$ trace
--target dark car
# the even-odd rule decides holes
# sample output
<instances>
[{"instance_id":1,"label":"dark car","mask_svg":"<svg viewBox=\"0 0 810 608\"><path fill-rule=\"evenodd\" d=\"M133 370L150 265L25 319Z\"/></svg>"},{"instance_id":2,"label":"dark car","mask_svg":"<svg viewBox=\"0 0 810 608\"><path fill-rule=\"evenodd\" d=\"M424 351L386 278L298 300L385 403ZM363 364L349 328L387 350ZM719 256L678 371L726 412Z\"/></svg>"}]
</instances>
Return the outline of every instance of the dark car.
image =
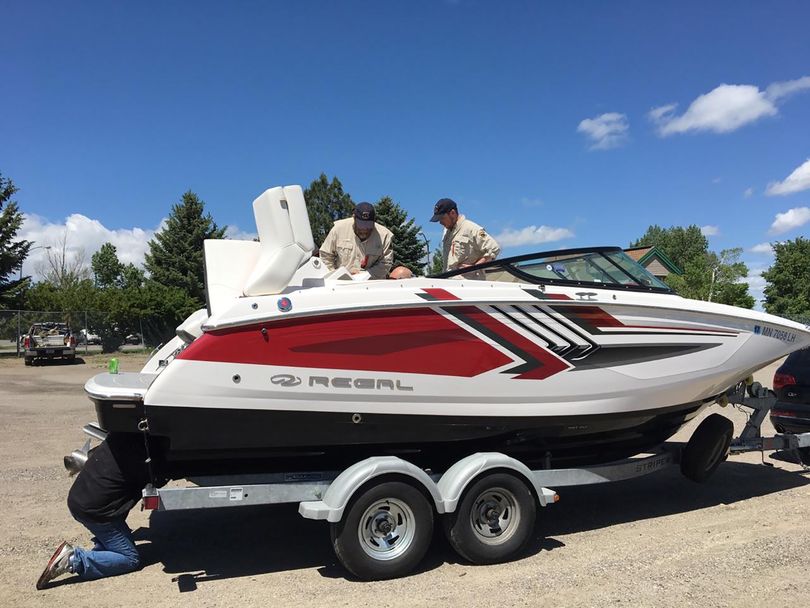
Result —
<instances>
[{"instance_id":1,"label":"dark car","mask_svg":"<svg viewBox=\"0 0 810 608\"><path fill-rule=\"evenodd\" d=\"M777 396L777 401L770 413L770 420L777 432L783 432L796 434L810 432L810 347L789 355L785 361L776 371L773 382L773 388ZM810 465L810 448L800 448L800 456L804 464Z\"/></svg>"}]
</instances>

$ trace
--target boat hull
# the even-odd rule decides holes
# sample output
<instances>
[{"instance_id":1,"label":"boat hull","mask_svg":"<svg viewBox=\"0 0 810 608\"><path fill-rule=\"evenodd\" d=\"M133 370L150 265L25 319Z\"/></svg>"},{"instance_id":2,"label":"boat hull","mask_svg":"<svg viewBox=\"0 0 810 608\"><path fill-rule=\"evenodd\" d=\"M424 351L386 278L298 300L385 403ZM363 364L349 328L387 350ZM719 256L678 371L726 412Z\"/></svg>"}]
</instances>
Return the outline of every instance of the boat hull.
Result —
<instances>
[{"instance_id":1,"label":"boat hull","mask_svg":"<svg viewBox=\"0 0 810 608\"><path fill-rule=\"evenodd\" d=\"M411 282L375 282L371 285L305 289L280 299L242 298L227 313L207 322L201 335L179 350L167 364L129 386L127 380L88 382L88 394L116 393L124 398L139 397L160 464L172 478L206 474L340 469L368 456L397 455L422 467L440 470L468 454L485 451L503 452L537 468L597 464L649 451L671 437L706 405L759 368L810 342L808 329L768 315L665 295L537 290L526 286L444 281L442 289L416 278ZM116 432L137 432L130 425L139 415L117 413L115 399L96 398L100 422Z\"/></svg>"},{"instance_id":2,"label":"boat hull","mask_svg":"<svg viewBox=\"0 0 810 608\"><path fill-rule=\"evenodd\" d=\"M150 434L157 447L156 459L171 478L239 471L257 473L303 470L338 470L369 456L396 455L419 466L440 471L464 456L481 451L501 451L537 468L572 466L612 461L650 450L668 439L699 412L704 403L698 402L645 411L577 416L442 416L392 414L250 410L156 406L146 408ZM103 410L106 403L98 401L97 408Z\"/></svg>"}]
</instances>

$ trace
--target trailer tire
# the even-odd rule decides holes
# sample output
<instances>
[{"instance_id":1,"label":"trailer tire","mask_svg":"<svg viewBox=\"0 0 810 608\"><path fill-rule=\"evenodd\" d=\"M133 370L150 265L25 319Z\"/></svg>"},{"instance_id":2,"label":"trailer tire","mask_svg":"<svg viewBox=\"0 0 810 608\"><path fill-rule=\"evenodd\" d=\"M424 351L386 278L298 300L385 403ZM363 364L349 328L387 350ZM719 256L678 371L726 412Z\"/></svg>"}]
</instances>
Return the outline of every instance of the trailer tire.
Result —
<instances>
[{"instance_id":1,"label":"trailer tire","mask_svg":"<svg viewBox=\"0 0 810 608\"><path fill-rule=\"evenodd\" d=\"M733 423L728 419L718 414L712 414L702 421L689 440L683 451L681 459L681 471L684 476L693 481L701 483L707 480L727 457L733 434Z\"/></svg>"},{"instance_id":2,"label":"trailer tire","mask_svg":"<svg viewBox=\"0 0 810 608\"><path fill-rule=\"evenodd\" d=\"M33 364L33 358L31 357L25 357L24 360L24 365L27 366L32 366Z\"/></svg>"},{"instance_id":3,"label":"trailer tire","mask_svg":"<svg viewBox=\"0 0 810 608\"><path fill-rule=\"evenodd\" d=\"M348 506L342 520L331 525L330 530L334 550L339 560L346 569L358 578L364 580L382 580L403 576L411 572L423 558L432 540L434 515L432 506L420 490L404 482L390 481L374 485L354 496Z\"/></svg>"},{"instance_id":4,"label":"trailer tire","mask_svg":"<svg viewBox=\"0 0 810 608\"><path fill-rule=\"evenodd\" d=\"M536 519L536 500L526 483L515 475L504 473L494 473L480 478L467 488L456 511L445 516L443 521L446 535L452 547L464 558L473 564L492 564L508 560L521 550L533 533Z\"/></svg>"}]
</instances>

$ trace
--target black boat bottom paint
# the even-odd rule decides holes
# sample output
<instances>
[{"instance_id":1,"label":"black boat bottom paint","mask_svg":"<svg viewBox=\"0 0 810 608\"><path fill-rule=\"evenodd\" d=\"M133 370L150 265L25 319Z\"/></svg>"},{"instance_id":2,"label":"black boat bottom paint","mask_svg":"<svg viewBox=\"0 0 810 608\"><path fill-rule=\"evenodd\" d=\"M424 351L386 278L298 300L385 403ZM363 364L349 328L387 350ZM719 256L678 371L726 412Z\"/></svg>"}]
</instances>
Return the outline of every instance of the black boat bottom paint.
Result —
<instances>
[{"instance_id":1,"label":"black boat bottom paint","mask_svg":"<svg viewBox=\"0 0 810 608\"><path fill-rule=\"evenodd\" d=\"M641 412L568 417L487 417L363 414L289 411L251 410L149 406L145 408L150 433L159 452L153 456L166 475L174 478L225 473L261 473L314 470L339 470L370 456L396 455L425 468L441 471L460 458L476 452L497 451L513 456L534 468L578 466L616 460L652 449L668 439L700 411L705 401ZM100 414L109 404L99 400L96 404ZM108 410L100 419L112 420Z\"/></svg>"}]
</instances>

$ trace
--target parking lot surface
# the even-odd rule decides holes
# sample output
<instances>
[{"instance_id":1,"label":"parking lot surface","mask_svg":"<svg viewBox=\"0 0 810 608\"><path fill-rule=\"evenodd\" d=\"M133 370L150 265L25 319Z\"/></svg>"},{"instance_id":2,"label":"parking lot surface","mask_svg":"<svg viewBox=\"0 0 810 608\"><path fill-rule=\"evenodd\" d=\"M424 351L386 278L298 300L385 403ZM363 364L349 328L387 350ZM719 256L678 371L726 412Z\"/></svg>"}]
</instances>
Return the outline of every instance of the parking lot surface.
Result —
<instances>
[{"instance_id":1,"label":"parking lot surface","mask_svg":"<svg viewBox=\"0 0 810 608\"><path fill-rule=\"evenodd\" d=\"M106 358L89 355L83 362L27 368L16 358L0 358L0 482L0 607L219 606L361 606L369 608L431 606L645 606L649 607L807 605L810 589L810 476L787 454L772 458L755 453L729 459L706 484L698 485L683 478L676 469L616 484L560 489L561 502L540 511L535 537L518 560L498 566L471 566L454 555L438 529L430 553L416 574L399 580L369 583L350 580L331 550L327 524L301 519L293 506L153 513L134 510L128 518L146 565L141 571L91 583L61 578L53 588L37 592L33 585L53 550L62 539L87 546L90 534L71 518L64 503L71 483L62 465L62 456L84 443L81 427L94 419L94 409L82 390L85 380L106 368ZM138 371L145 356L119 355L123 371ZM735 408L712 408L733 419L738 433L746 416ZM770 386L775 364L757 374L757 379ZM693 422L676 437L685 441L697 423Z\"/></svg>"}]
</instances>

